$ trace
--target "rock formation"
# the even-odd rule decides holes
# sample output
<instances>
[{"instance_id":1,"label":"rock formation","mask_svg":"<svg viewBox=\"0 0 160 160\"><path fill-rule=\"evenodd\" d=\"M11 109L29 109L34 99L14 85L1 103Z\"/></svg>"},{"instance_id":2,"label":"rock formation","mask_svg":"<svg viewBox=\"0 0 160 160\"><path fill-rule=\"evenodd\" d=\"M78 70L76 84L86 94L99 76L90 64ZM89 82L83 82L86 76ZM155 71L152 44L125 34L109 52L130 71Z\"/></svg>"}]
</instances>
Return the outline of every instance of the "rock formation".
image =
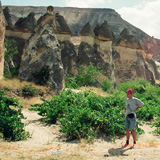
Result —
<instances>
[{"instance_id":1,"label":"rock formation","mask_svg":"<svg viewBox=\"0 0 160 160\"><path fill-rule=\"evenodd\" d=\"M71 42L66 40L67 41L60 41L61 51L61 57L63 65L64 72L73 75L77 73L77 56L75 51L74 46Z\"/></svg>"},{"instance_id":2,"label":"rock formation","mask_svg":"<svg viewBox=\"0 0 160 160\"><path fill-rule=\"evenodd\" d=\"M36 24L36 21L34 17L34 13L30 13L27 17L23 18L19 18L14 27L11 21L10 11L8 7L6 7L3 11L6 18L6 29L5 38L10 39L14 39L16 43L17 51L18 49L18 54L14 54L14 52L12 56L12 61L16 64L19 69L21 61L21 56L23 52L23 48L25 44L25 43L32 33Z\"/></svg>"},{"instance_id":3,"label":"rock formation","mask_svg":"<svg viewBox=\"0 0 160 160\"><path fill-rule=\"evenodd\" d=\"M151 37L141 30L137 28L121 18L121 17L115 10L106 8L102 9L94 8L77 8L71 7L73 8L65 7L54 7L54 12L59 14L63 16L67 23L72 33L72 36L78 36L83 26L88 22L90 22L90 24L94 29L98 23L98 25L100 25L106 20L110 27L116 39L117 39L122 31L125 27L130 31L130 34L134 36L134 38L140 42L143 47L143 43L148 46L154 46L154 42L155 40L158 45L158 49L153 47L153 56L154 60L160 61L160 40L154 38L150 38ZM36 19L40 19L38 18L43 15L46 11L46 7L38 7L22 6L24 7L9 6L10 12L11 10L11 15L13 23L15 23L16 22L18 18L27 16L29 12L34 12L35 14ZM149 38L150 40L149 41L145 41Z\"/></svg>"},{"instance_id":4,"label":"rock formation","mask_svg":"<svg viewBox=\"0 0 160 160\"><path fill-rule=\"evenodd\" d=\"M19 18L19 19L15 24L15 28L17 29L21 29L30 31L34 31L34 29L37 23L36 19L34 17L35 13L34 15L34 12L31 12L27 17L23 18Z\"/></svg>"},{"instance_id":5,"label":"rock formation","mask_svg":"<svg viewBox=\"0 0 160 160\"><path fill-rule=\"evenodd\" d=\"M123 82L129 80L133 80L139 77L149 81L153 84L155 83L155 79L159 77L158 76L154 61L153 62L152 57L149 57L145 50L140 44L140 42L136 40L134 36L129 34L129 32L125 27L124 29L120 35L120 37L118 41L113 45L113 58L115 66L115 78L117 82Z\"/></svg>"},{"instance_id":6,"label":"rock formation","mask_svg":"<svg viewBox=\"0 0 160 160\"><path fill-rule=\"evenodd\" d=\"M63 16L62 16L57 13L55 19L56 17L56 32L59 40L61 41L65 41L66 40L70 41L71 36L71 32L70 29Z\"/></svg>"},{"instance_id":7,"label":"rock formation","mask_svg":"<svg viewBox=\"0 0 160 160\"><path fill-rule=\"evenodd\" d=\"M56 34L54 23L54 15L49 15L53 17L49 21L45 20L48 19L46 15L46 19L44 18L45 23L41 23L41 24L31 36L26 44L22 58L22 61L19 74L20 79L30 81L34 81L40 83L38 84L48 85L58 91L64 88L64 74L63 67L61 59L61 54L60 47Z\"/></svg>"},{"instance_id":8,"label":"rock formation","mask_svg":"<svg viewBox=\"0 0 160 160\"><path fill-rule=\"evenodd\" d=\"M8 12L10 12L8 7L5 7L3 10L6 21L6 27L12 29L10 28L14 28L11 18L10 13Z\"/></svg>"},{"instance_id":9,"label":"rock formation","mask_svg":"<svg viewBox=\"0 0 160 160\"><path fill-rule=\"evenodd\" d=\"M94 44L94 39L95 35L91 26L89 22L82 28L81 32L80 30L81 42L85 42L91 45L92 47Z\"/></svg>"},{"instance_id":10,"label":"rock formation","mask_svg":"<svg viewBox=\"0 0 160 160\"><path fill-rule=\"evenodd\" d=\"M159 74L157 70L155 62L152 60L153 52L149 53L146 53L146 47L142 46L140 41L139 41L131 34L127 28L123 29L118 39L115 41L114 35L109 25L105 22L100 26L97 24L93 31L91 25L88 23L83 27L80 33L82 42L79 47L78 58L79 65L88 65L91 63L96 66L99 66L103 71L106 76L111 79L116 83L123 82L129 80L133 80L137 78L142 78L149 81L153 84L155 83L155 79L159 79Z\"/></svg>"},{"instance_id":11,"label":"rock formation","mask_svg":"<svg viewBox=\"0 0 160 160\"><path fill-rule=\"evenodd\" d=\"M43 14L37 21L37 25L30 30L28 28L12 29L7 29L6 36L11 37L22 38L26 44L21 66L20 77L26 80L36 80L38 73L46 71L49 75L47 84L51 85L56 88L56 85L63 89L63 84L56 81L58 80L51 80L52 75L57 72L53 69L60 70L52 65L49 59L49 64L44 60L48 59L53 52L57 60L56 56L61 56L57 59L60 63L53 61L60 66L63 64L60 78L63 82L63 71L72 74L77 73L77 66L83 65L87 66L91 63L95 66L99 66L101 70L103 70L105 76L117 83L136 78L141 77L152 82L154 85L155 79L159 79L159 74L152 57L158 57L159 51L159 41L149 36L142 31L123 20L114 10L108 9L85 9L67 8L62 9L50 6L47 9L47 13ZM81 43L75 46L70 42L71 35L80 35L81 37ZM35 14L28 17L31 17L41 15L43 7L39 8L41 12L36 12L35 7L33 7ZM46 53L49 53L49 57L46 57ZM44 40L48 42L47 46ZM47 65L47 66L42 62L43 60ZM20 23L16 22L16 26ZM45 59L43 59L43 55L45 55ZM156 56L153 55L156 51ZM54 12L58 12L55 15ZM42 34L43 30L45 34ZM49 40L43 38L45 37Z\"/></svg>"},{"instance_id":12,"label":"rock formation","mask_svg":"<svg viewBox=\"0 0 160 160\"><path fill-rule=\"evenodd\" d=\"M93 30L88 22L82 29L80 33L82 41L79 47L78 55L78 59L79 65L83 65L88 66L91 62L94 66L98 66L101 70L103 70L104 75L113 80L114 82L114 65L112 59L112 38L113 40L112 32L110 29L110 28L106 21L102 24L102 25L97 28L97 26L94 30L95 32L94 34Z\"/></svg>"},{"instance_id":13,"label":"rock formation","mask_svg":"<svg viewBox=\"0 0 160 160\"><path fill-rule=\"evenodd\" d=\"M3 76L4 62L4 53L5 49L4 45L5 31L5 19L1 5L1 0L0 3L0 80Z\"/></svg>"}]
</instances>

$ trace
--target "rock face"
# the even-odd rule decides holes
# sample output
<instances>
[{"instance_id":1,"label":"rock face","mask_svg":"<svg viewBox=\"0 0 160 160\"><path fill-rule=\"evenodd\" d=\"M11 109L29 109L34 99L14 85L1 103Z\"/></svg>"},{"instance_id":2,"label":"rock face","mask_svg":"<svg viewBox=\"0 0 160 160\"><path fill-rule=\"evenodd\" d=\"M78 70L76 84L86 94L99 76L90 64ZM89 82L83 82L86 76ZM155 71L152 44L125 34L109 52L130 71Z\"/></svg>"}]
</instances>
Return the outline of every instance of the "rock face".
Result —
<instances>
[{"instance_id":1,"label":"rock face","mask_svg":"<svg viewBox=\"0 0 160 160\"><path fill-rule=\"evenodd\" d=\"M4 45L5 31L5 20L3 12L1 5L0 3L0 80L3 76L4 62L4 53L5 49Z\"/></svg>"},{"instance_id":2,"label":"rock face","mask_svg":"<svg viewBox=\"0 0 160 160\"><path fill-rule=\"evenodd\" d=\"M155 79L159 78L158 76L158 72L156 69L154 61L153 62L152 57L148 57L147 54L144 49L140 44L141 43L137 41L134 36L130 35L128 30L125 28L122 32L119 40L114 44L113 49L113 58L115 66L115 78L117 82L123 82L129 80L133 80L139 77L152 82L150 83L154 84L155 83Z\"/></svg>"},{"instance_id":3,"label":"rock face","mask_svg":"<svg viewBox=\"0 0 160 160\"><path fill-rule=\"evenodd\" d=\"M137 28L121 18L121 17L115 10L111 9L104 9L84 8L72 8L54 7L54 12L59 14L63 16L67 23L71 31L73 37L74 36L78 36L83 26L88 23L89 21L92 28L95 28L97 24L100 25L105 21L107 21L107 22L111 28L112 32L113 32L116 39L117 39L122 31L125 27L130 31L130 35L133 35L136 40L140 41L140 42L143 47L147 47L144 49L147 50L148 46L154 46L156 41L158 48L154 47L152 47L153 55L154 60L160 61L160 40L154 38L150 38L151 37L141 30ZM46 11L46 7L38 7L22 6L24 7L9 6L10 12L12 19L13 25L18 19L18 18L27 16L29 12L34 12L36 17L34 18L39 19L40 16L44 15ZM148 40L149 37L149 41Z\"/></svg>"},{"instance_id":4,"label":"rock face","mask_svg":"<svg viewBox=\"0 0 160 160\"><path fill-rule=\"evenodd\" d=\"M142 46L141 46L139 41L135 39L135 37L128 32L130 31L126 28L124 28L120 34L120 39L119 37L116 43L116 45L125 47L129 48L138 49L142 49Z\"/></svg>"},{"instance_id":5,"label":"rock face","mask_svg":"<svg viewBox=\"0 0 160 160\"><path fill-rule=\"evenodd\" d=\"M59 40L62 41L67 41L65 40L70 41L71 36L71 32L69 27L66 21L63 16L62 16L57 13L55 17L56 21L56 32Z\"/></svg>"},{"instance_id":6,"label":"rock face","mask_svg":"<svg viewBox=\"0 0 160 160\"><path fill-rule=\"evenodd\" d=\"M87 66L91 63L95 66L99 66L105 75L115 83L122 82L140 77L150 81L154 84L155 80L160 78L155 63L152 59L155 52L159 53L159 45L158 41L150 37L142 31L123 20L114 10L108 9L86 9L66 8L63 9L49 6L46 13L37 20L37 25L32 30L27 27L25 28L21 27L19 31L25 35L27 32L29 38L22 36L26 44L24 50L20 71L20 79L38 81L43 84L46 82L49 85L59 90L64 87L64 72L72 74L77 73L77 68L81 65ZM81 43L75 47L70 41L72 35L80 35L81 37ZM7 33L10 33L10 36L16 34L12 37L17 37L17 29L7 30ZM42 12L43 7L38 8L39 10L39 16ZM37 17L36 7L33 7L35 14ZM34 15L27 16L33 20ZM54 14L54 10L61 13L61 15L58 13ZM26 21L22 21L28 18L24 18L20 21L26 23ZM24 12L29 8L24 8ZM41 82L37 80L41 78Z\"/></svg>"},{"instance_id":7,"label":"rock face","mask_svg":"<svg viewBox=\"0 0 160 160\"><path fill-rule=\"evenodd\" d=\"M8 12L10 12L8 7L5 7L3 10L6 21L7 21L6 26L8 28L14 28L11 18L10 13Z\"/></svg>"},{"instance_id":8,"label":"rock face","mask_svg":"<svg viewBox=\"0 0 160 160\"><path fill-rule=\"evenodd\" d=\"M93 33L91 25L88 23L83 27L80 33L82 41L79 47L78 58L79 65L88 65L91 63L96 66L99 66L100 68L108 78L112 79L115 84L129 80L133 80L137 78L142 78L149 81L153 84L155 83L155 79L159 79L159 74L156 67L155 63L152 59L152 54L146 52L144 46L141 46L141 43L125 28L121 33L119 38L115 41L114 35L106 21L100 26L98 25L93 29L95 33Z\"/></svg>"},{"instance_id":9,"label":"rock face","mask_svg":"<svg viewBox=\"0 0 160 160\"><path fill-rule=\"evenodd\" d=\"M61 52L61 57L63 65L64 71L65 72L73 75L73 74L77 73L77 57L76 53L74 49L74 45L69 41L63 41L61 42L60 40Z\"/></svg>"},{"instance_id":10,"label":"rock face","mask_svg":"<svg viewBox=\"0 0 160 160\"><path fill-rule=\"evenodd\" d=\"M15 28L20 29L26 29L30 31L34 31L34 29L37 23L36 19L34 17L35 13L34 15L34 12L31 12L27 17L23 18L19 18L17 22L15 24Z\"/></svg>"},{"instance_id":11,"label":"rock face","mask_svg":"<svg viewBox=\"0 0 160 160\"><path fill-rule=\"evenodd\" d=\"M106 21L102 25L95 29L93 30L97 33L94 33L92 29L91 31L91 27L88 22L84 27L83 27L81 32L80 32L82 37L82 41L79 47L78 56L78 61L79 65L83 65L87 66L91 63L95 66L99 66L101 70L103 70L105 76L106 76L114 81L114 65L112 59L112 33ZM87 34L88 31L88 36Z\"/></svg>"},{"instance_id":12,"label":"rock face","mask_svg":"<svg viewBox=\"0 0 160 160\"><path fill-rule=\"evenodd\" d=\"M61 55L60 46L56 35L54 23L54 17L53 15L53 20L45 21L46 23L43 24L39 26L29 39L24 50L24 55L23 53L22 61L19 74L20 79L29 81L31 80L36 82L41 83L44 85L48 85L52 87L58 91L62 89L64 86L64 74L63 67L61 59Z\"/></svg>"}]
</instances>

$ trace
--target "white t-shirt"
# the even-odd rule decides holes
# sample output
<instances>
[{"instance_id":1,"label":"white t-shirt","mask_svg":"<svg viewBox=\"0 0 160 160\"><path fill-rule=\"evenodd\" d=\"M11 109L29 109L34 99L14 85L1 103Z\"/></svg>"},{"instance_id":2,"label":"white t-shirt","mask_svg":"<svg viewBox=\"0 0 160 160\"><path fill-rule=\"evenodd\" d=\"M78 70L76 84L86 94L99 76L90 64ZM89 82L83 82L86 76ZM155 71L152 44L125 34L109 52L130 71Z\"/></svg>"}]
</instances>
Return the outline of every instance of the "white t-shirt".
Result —
<instances>
[{"instance_id":1,"label":"white t-shirt","mask_svg":"<svg viewBox=\"0 0 160 160\"><path fill-rule=\"evenodd\" d=\"M144 103L140 100L138 98L132 97L131 99L127 98L126 101L126 115L125 113L126 116L131 113L132 113L136 116L135 110L137 107L141 107L144 106Z\"/></svg>"}]
</instances>

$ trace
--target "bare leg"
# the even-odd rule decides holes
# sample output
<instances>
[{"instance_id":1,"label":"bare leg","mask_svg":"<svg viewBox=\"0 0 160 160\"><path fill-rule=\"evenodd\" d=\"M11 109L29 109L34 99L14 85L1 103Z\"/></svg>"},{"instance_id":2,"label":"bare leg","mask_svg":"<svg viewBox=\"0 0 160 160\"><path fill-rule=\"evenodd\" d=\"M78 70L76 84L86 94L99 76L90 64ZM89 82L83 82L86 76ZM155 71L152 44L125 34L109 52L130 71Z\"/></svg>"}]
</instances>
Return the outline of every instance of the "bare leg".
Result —
<instances>
[{"instance_id":1,"label":"bare leg","mask_svg":"<svg viewBox=\"0 0 160 160\"><path fill-rule=\"evenodd\" d=\"M136 131L132 129L132 131L133 141L136 142Z\"/></svg>"},{"instance_id":2,"label":"bare leg","mask_svg":"<svg viewBox=\"0 0 160 160\"><path fill-rule=\"evenodd\" d=\"M128 129L126 129L126 136L128 142L130 138L130 130Z\"/></svg>"}]
</instances>

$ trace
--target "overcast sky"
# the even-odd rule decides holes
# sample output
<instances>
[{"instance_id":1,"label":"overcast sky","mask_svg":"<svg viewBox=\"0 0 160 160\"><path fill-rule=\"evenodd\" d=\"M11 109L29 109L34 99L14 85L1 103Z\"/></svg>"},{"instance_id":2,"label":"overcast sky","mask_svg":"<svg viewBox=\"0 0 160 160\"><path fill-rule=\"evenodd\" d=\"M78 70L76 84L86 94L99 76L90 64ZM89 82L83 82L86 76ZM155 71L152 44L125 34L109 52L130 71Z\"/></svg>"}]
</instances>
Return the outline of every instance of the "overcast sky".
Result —
<instances>
[{"instance_id":1,"label":"overcast sky","mask_svg":"<svg viewBox=\"0 0 160 160\"><path fill-rule=\"evenodd\" d=\"M153 36L156 38L160 39L160 16L159 18L160 12L160 0L45 0L1 0L2 5L6 5L27 6L47 6L51 5L57 7L68 7L89 8L109 8L114 9L120 14L122 18L135 26L139 28L151 36Z\"/></svg>"}]
</instances>

